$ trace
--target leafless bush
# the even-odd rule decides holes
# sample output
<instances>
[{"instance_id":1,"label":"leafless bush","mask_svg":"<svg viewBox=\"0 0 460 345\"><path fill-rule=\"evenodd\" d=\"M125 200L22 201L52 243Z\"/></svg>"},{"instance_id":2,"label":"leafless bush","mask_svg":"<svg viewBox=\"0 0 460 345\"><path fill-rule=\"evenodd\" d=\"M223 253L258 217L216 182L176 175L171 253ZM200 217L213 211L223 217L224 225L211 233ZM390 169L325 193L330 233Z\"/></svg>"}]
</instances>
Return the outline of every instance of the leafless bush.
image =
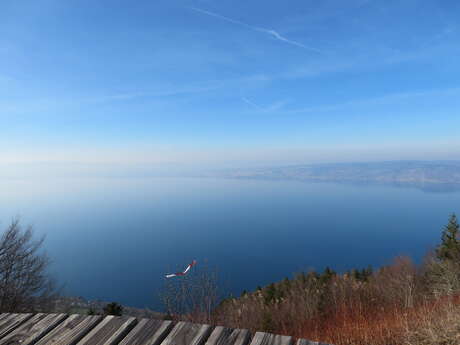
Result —
<instances>
[{"instance_id":1,"label":"leafless bush","mask_svg":"<svg viewBox=\"0 0 460 345\"><path fill-rule=\"evenodd\" d=\"M411 317L405 336L404 345L460 345L460 300L459 296L446 296L449 298L439 298L430 302L430 304L426 304L421 311Z\"/></svg>"},{"instance_id":2,"label":"leafless bush","mask_svg":"<svg viewBox=\"0 0 460 345\"><path fill-rule=\"evenodd\" d=\"M406 257L397 257L391 265L383 267L372 277L371 283L378 297L384 300L379 304L386 304L397 305L398 307L407 308L413 307L417 296L422 284L417 268L410 258Z\"/></svg>"},{"instance_id":3,"label":"leafless bush","mask_svg":"<svg viewBox=\"0 0 460 345\"><path fill-rule=\"evenodd\" d=\"M3 234L0 239L0 312L16 312L33 311L37 310L44 311L49 307L49 303L55 290L53 282L47 272L48 267L50 262L47 256L41 249L44 239L34 240L32 228L22 229L19 220L17 219L12 221Z\"/></svg>"},{"instance_id":4,"label":"leafless bush","mask_svg":"<svg viewBox=\"0 0 460 345\"><path fill-rule=\"evenodd\" d=\"M176 320L185 320L193 322L206 323L214 323L214 318L213 311L217 304L218 300L218 277L216 271L210 269L208 265L204 264L197 266L190 272L186 275L168 279L166 279L164 288L161 297L168 316Z\"/></svg>"},{"instance_id":5,"label":"leafless bush","mask_svg":"<svg viewBox=\"0 0 460 345\"><path fill-rule=\"evenodd\" d=\"M439 297L445 295L452 295L460 292L460 263L453 260L439 260L431 253L425 260L425 264L424 266L426 283L434 297Z\"/></svg>"}]
</instances>

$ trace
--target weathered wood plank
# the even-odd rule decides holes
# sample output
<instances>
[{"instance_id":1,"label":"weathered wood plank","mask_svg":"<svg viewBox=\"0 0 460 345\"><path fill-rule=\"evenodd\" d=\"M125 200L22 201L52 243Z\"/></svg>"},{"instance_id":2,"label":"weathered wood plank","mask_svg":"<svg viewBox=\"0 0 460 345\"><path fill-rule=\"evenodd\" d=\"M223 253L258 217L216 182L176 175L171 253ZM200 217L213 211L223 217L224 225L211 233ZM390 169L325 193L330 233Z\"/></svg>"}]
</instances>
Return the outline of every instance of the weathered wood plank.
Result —
<instances>
[{"instance_id":1,"label":"weathered wood plank","mask_svg":"<svg viewBox=\"0 0 460 345\"><path fill-rule=\"evenodd\" d=\"M8 334L23 323L24 322L31 318L33 315L32 313L28 313L26 314L10 314L5 318L0 321L0 339Z\"/></svg>"},{"instance_id":2,"label":"weathered wood plank","mask_svg":"<svg viewBox=\"0 0 460 345\"><path fill-rule=\"evenodd\" d=\"M292 337L257 332L250 343L251 334L248 330L240 329L232 329L220 326L214 329L210 326L183 322L179 322L174 326L174 322L148 319L141 319L138 323L134 317L95 316L73 315L68 317L64 314L24 314L2 313L0 317L0 345L138 345L249 345L293 345ZM294 345L330 345L325 343L302 339L298 339Z\"/></svg>"},{"instance_id":3,"label":"weathered wood plank","mask_svg":"<svg viewBox=\"0 0 460 345\"><path fill-rule=\"evenodd\" d=\"M6 327L6 323L7 323L9 319L13 318L16 314L8 313L6 313L1 315L5 315L0 319L0 332L1 330L2 332L4 324Z\"/></svg>"},{"instance_id":4,"label":"weathered wood plank","mask_svg":"<svg viewBox=\"0 0 460 345\"><path fill-rule=\"evenodd\" d=\"M119 345L158 345L165 339L167 335L173 327L172 321L165 321L145 319L141 319L134 329L125 337Z\"/></svg>"},{"instance_id":5,"label":"weathered wood plank","mask_svg":"<svg viewBox=\"0 0 460 345\"><path fill-rule=\"evenodd\" d=\"M0 320L0 328L1 326L1 325L5 324L9 320L19 315L23 315L21 314L9 313L4 314L5 316L1 319Z\"/></svg>"},{"instance_id":6,"label":"weathered wood plank","mask_svg":"<svg viewBox=\"0 0 460 345\"><path fill-rule=\"evenodd\" d=\"M99 324L82 339L76 344L81 345L111 345L118 344L135 325L137 322L136 318L132 317L117 317L109 315L104 318Z\"/></svg>"},{"instance_id":7,"label":"weathered wood plank","mask_svg":"<svg viewBox=\"0 0 460 345\"><path fill-rule=\"evenodd\" d=\"M261 332L257 332L252 340L250 345L292 345L293 341L292 337L288 336L276 335L268 333Z\"/></svg>"},{"instance_id":8,"label":"weathered wood plank","mask_svg":"<svg viewBox=\"0 0 460 345\"><path fill-rule=\"evenodd\" d=\"M3 314L5 315L4 317L0 319L0 330L2 329L4 324L6 324L6 321L7 323L9 319L13 318L16 314L8 313L7 314Z\"/></svg>"},{"instance_id":9,"label":"weathered wood plank","mask_svg":"<svg viewBox=\"0 0 460 345\"><path fill-rule=\"evenodd\" d=\"M0 340L0 345L29 345L33 344L42 337L55 327L68 316L65 314L47 314L39 313L34 316L18 327Z\"/></svg>"},{"instance_id":10,"label":"weathered wood plank","mask_svg":"<svg viewBox=\"0 0 460 345\"><path fill-rule=\"evenodd\" d=\"M54 329L37 342L35 345L74 345L86 335L102 320L102 316L99 315L91 316L72 314Z\"/></svg>"},{"instance_id":11,"label":"weathered wood plank","mask_svg":"<svg viewBox=\"0 0 460 345\"><path fill-rule=\"evenodd\" d=\"M205 345L248 345L250 341L250 337L251 335L249 331L244 329L232 329L220 326L217 326L214 330L209 337Z\"/></svg>"},{"instance_id":12,"label":"weathered wood plank","mask_svg":"<svg viewBox=\"0 0 460 345\"><path fill-rule=\"evenodd\" d=\"M312 341L305 339L298 339L296 343L296 345L330 345L325 343L320 342Z\"/></svg>"},{"instance_id":13,"label":"weathered wood plank","mask_svg":"<svg viewBox=\"0 0 460 345\"><path fill-rule=\"evenodd\" d=\"M195 323L178 322L167 337L163 341L160 345L203 345L212 331L212 327L209 325L193 324Z\"/></svg>"}]
</instances>

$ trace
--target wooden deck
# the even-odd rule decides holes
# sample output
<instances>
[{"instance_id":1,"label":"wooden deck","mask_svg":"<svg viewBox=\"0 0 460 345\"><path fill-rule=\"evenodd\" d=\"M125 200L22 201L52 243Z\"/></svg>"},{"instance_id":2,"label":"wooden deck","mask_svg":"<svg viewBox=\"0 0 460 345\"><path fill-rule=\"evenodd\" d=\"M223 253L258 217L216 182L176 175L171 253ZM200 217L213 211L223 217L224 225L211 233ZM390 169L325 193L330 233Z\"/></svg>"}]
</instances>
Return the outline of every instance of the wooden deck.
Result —
<instances>
[{"instance_id":1,"label":"wooden deck","mask_svg":"<svg viewBox=\"0 0 460 345\"><path fill-rule=\"evenodd\" d=\"M248 330L240 329L232 329L219 326L215 327L209 325L148 319L137 319L133 317L95 316L56 314L10 314L0 314L0 345L154 345L327 345L298 338L295 344L292 337L259 332L252 335Z\"/></svg>"}]
</instances>

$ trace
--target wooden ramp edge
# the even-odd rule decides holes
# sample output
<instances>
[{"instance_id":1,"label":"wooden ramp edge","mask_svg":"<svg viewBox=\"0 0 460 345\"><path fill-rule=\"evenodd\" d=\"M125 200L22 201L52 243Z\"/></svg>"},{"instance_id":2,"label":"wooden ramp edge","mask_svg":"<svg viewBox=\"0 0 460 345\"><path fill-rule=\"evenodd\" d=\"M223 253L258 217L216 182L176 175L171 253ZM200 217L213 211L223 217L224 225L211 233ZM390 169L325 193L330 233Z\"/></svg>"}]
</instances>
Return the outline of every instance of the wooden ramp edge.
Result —
<instances>
[{"instance_id":1,"label":"wooden ramp edge","mask_svg":"<svg viewBox=\"0 0 460 345\"><path fill-rule=\"evenodd\" d=\"M234 329L211 325L148 319L137 319L133 317L121 316L88 316L76 314L34 314L30 313L24 314L5 313L0 315L0 345L329 345L304 339L299 339L294 343L293 337L260 332L254 334L244 329Z\"/></svg>"}]
</instances>

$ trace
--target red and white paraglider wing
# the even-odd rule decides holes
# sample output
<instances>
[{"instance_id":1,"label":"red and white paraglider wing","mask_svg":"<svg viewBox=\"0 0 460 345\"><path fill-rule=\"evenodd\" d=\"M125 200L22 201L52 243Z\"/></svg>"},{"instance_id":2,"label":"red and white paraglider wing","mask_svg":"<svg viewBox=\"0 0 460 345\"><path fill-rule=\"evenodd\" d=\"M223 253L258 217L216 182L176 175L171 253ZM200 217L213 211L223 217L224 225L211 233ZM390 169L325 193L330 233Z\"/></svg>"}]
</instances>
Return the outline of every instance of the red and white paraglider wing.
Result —
<instances>
[{"instance_id":1,"label":"red and white paraglider wing","mask_svg":"<svg viewBox=\"0 0 460 345\"><path fill-rule=\"evenodd\" d=\"M168 274L164 277L169 278L170 278L178 276L182 276L186 274L191 268L192 267L197 264L196 260L193 260L191 264L189 264L183 272L179 272L172 274Z\"/></svg>"}]
</instances>

